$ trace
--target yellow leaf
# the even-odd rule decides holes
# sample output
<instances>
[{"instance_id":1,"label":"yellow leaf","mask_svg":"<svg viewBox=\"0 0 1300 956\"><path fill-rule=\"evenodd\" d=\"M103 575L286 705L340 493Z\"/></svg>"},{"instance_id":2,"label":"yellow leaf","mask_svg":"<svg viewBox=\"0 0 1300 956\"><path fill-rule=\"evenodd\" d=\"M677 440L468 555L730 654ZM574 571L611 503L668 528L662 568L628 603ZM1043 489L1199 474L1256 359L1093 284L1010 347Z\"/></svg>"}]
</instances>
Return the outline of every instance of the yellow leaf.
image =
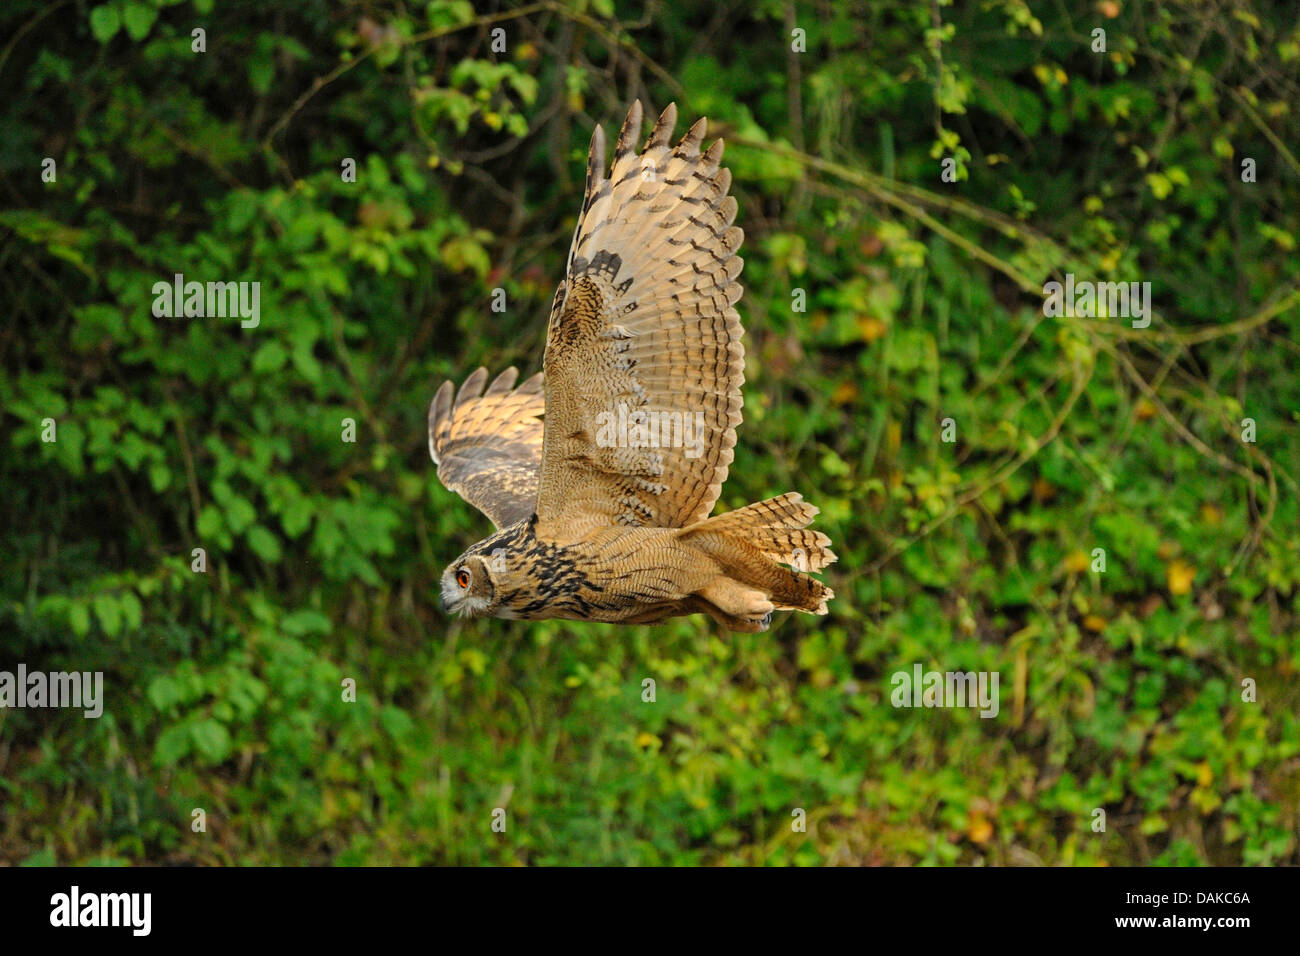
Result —
<instances>
[{"instance_id":1,"label":"yellow leaf","mask_svg":"<svg viewBox=\"0 0 1300 956\"><path fill-rule=\"evenodd\" d=\"M855 383L849 382L843 382L834 389L831 396L831 400L834 405L841 406L847 404L855 399L858 394L858 389Z\"/></svg>"},{"instance_id":2,"label":"yellow leaf","mask_svg":"<svg viewBox=\"0 0 1300 956\"><path fill-rule=\"evenodd\" d=\"M989 841L993 834L993 825L987 818L980 814L970 814L968 820L967 835L970 840L977 844L983 844Z\"/></svg>"},{"instance_id":3,"label":"yellow leaf","mask_svg":"<svg viewBox=\"0 0 1300 956\"><path fill-rule=\"evenodd\" d=\"M899 449L901 445L901 426L899 422L892 420L888 422L886 430L886 446L890 453L896 453Z\"/></svg>"},{"instance_id":4,"label":"yellow leaf","mask_svg":"<svg viewBox=\"0 0 1300 956\"><path fill-rule=\"evenodd\" d=\"M1083 624L1085 628L1095 633L1101 632L1106 627L1106 619L1094 614L1084 617Z\"/></svg>"},{"instance_id":5,"label":"yellow leaf","mask_svg":"<svg viewBox=\"0 0 1300 956\"><path fill-rule=\"evenodd\" d=\"M885 335L888 327L884 322L873 316L859 316L856 321L857 328L863 340L868 343L875 341Z\"/></svg>"},{"instance_id":6,"label":"yellow leaf","mask_svg":"<svg viewBox=\"0 0 1300 956\"><path fill-rule=\"evenodd\" d=\"M1088 569L1089 565L1089 559L1087 554L1081 550L1076 550L1067 555L1064 561L1064 568L1072 573L1082 573Z\"/></svg>"},{"instance_id":7,"label":"yellow leaf","mask_svg":"<svg viewBox=\"0 0 1300 956\"><path fill-rule=\"evenodd\" d=\"M1167 176L1161 173L1155 172L1147 175L1146 180L1157 200L1162 200L1168 196L1172 190L1173 184Z\"/></svg>"},{"instance_id":8,"label":"yellow leaf","mask_svg":"<svg viewBox=\"0 0 1300 956\"><path fill-rule=\"evenodd\" d=\"M1176 559L1168 564L1166 569L1168 588L1172 595L1181 595L1189 593L1196 574L1196 569L1180 559Z\"/></svg>"}]
</instances>

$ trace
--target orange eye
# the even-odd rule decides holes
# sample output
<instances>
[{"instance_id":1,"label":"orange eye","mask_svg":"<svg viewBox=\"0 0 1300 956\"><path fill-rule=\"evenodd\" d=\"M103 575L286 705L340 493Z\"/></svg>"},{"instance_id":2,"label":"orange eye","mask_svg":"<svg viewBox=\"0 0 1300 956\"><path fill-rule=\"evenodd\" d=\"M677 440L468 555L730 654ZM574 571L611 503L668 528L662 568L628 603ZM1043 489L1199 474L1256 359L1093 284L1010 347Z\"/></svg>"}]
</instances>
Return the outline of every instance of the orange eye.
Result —
<instances>
[{"instance_id":1,"label":"orange eye","mask_svg":"<svg viewBox=\"0 0 1300 956\"><path fill-rule=\"evenodd\" d=\"M462 589L466 589L470 586L471 580L471 574L467 569L461 568L456 575L457 582Z\"/></svg>"}]
</instances>

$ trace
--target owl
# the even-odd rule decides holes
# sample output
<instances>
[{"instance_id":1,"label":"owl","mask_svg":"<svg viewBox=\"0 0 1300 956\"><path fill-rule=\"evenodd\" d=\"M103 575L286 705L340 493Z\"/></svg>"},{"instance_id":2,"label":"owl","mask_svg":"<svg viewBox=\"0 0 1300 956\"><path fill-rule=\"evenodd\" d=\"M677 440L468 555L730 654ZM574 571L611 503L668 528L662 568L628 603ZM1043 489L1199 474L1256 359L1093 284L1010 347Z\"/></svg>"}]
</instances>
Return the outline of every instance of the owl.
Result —
<instances>
[{"instance_id":1,"label":"owl","mask_svg":"<svg viewBox=\"0 0 1300 956\"><path fill-rule=\"evenodd\" d=\"M701 151L707 121L699 119L675 146L670 143L677 108L664 109L641 152L636 151L643 113L637 101L626 115L607 176L604 132L597 126L588 152L585 192L562 281L552 301L542 371L517 385L517 369L509 368L491 381L481 367L456 390L446 381L431 402L428 415L429 448L441 482L484 513L498 529L452 562L440 580L443 604L453 614L514 619L563 619L651 625L673 616L706 613L731 631L766 631L776 609L825 614L834 591L811 575L837 559L825 534L807 528L819 510L791 492L711 517L732 461L741 417L744 349L739 313L742 229L732 225L737 211L729 171L721 167L722 140Z\"/></svg>"}]
</instances>

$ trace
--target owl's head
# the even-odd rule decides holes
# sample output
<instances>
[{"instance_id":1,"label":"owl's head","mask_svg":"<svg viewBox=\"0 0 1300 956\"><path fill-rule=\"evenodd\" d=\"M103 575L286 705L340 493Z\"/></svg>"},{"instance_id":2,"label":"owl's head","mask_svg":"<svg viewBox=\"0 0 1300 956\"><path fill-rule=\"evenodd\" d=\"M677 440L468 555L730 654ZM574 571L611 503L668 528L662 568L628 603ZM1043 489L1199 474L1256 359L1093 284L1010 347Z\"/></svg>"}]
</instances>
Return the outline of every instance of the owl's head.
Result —
<instances>
[{"instance_id":1,"label":"owl's head","mask_svg":"<svg viewBox=\"0 0 1300 956\"><path fill-rule=\"evenodd\" d=\"M496 586L492 574L492 558L467 552L447 567L441 578L442 601L446 611L465 617L478 617L492 614L496 599Z\"/></svg>"}]
</instances>

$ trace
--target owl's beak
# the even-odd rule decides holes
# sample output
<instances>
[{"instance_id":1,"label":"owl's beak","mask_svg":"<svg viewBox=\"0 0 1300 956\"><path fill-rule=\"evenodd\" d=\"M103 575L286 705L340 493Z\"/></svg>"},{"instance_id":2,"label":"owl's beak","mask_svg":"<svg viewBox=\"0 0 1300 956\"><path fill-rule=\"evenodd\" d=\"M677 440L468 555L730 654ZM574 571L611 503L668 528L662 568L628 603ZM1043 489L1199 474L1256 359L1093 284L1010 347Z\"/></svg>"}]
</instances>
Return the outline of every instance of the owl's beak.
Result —
<instances>
[{"instance_id":1,"label":"owl's beak","mask_svg":"<svg viewBox=\"0 0 1300 956\"><path fill-rule=\"evenodd\" d=\"M444 611L449 613L453 612L457 596L444 576L440 589L440 600Z\"/></svg>"}]
</instances>

